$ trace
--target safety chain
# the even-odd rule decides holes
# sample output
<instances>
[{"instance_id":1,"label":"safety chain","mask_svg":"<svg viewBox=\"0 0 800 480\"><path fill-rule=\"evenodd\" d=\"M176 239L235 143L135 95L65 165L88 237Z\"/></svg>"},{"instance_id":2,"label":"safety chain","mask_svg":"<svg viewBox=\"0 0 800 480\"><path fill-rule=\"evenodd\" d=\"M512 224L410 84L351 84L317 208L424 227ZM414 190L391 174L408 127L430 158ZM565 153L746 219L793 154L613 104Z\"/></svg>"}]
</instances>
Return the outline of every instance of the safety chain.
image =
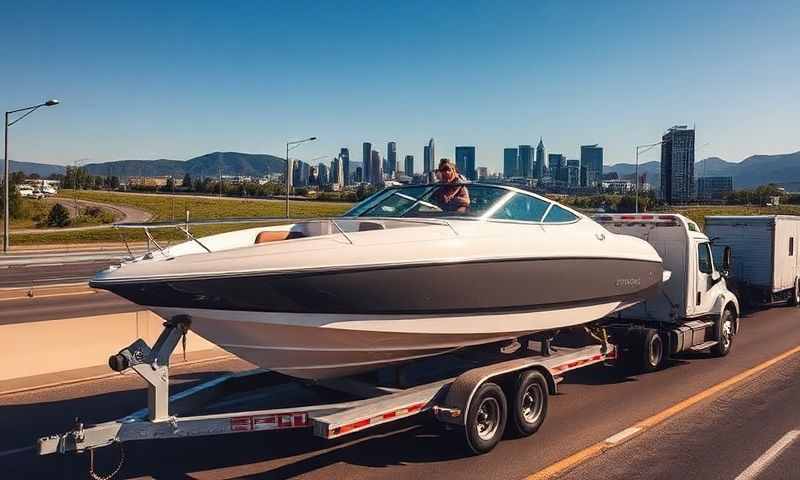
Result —
<instances>
[{"instance_id":1,"label":"safety chain","mask_svg":"<svg viewBox=\"0 0 800 480\"><path fill-rule=\"evenodd\" d=\"M125 459L125 455L123 446L121 442L115 442L119 445L120 457L119 462L117 466L110 474L103 476L96 473L94 463L94 449L89 449L89 476L94 480L110 480L118 474L122 468Z\"/></svg>"}]
</instances>

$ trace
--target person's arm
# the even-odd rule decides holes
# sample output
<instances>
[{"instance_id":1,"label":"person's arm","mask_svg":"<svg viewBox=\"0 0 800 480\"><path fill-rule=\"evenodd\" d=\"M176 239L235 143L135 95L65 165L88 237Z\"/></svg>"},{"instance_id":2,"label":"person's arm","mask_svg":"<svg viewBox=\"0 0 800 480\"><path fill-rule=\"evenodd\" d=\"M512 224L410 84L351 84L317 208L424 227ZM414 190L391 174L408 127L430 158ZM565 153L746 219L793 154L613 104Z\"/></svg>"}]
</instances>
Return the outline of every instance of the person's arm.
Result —
<instances>
[{"instance_id":1,"label":"person's arm","mask_svg":"<svg viewBox=\"0 0 800 480\"><path fill-rule=\"evenodd\" d=\"M470 200L469 193L466 187L461 186L453 199L459 207L455 210L460 213L464 213L467 211L470 204Z\"/></svg>"}]
</instances>

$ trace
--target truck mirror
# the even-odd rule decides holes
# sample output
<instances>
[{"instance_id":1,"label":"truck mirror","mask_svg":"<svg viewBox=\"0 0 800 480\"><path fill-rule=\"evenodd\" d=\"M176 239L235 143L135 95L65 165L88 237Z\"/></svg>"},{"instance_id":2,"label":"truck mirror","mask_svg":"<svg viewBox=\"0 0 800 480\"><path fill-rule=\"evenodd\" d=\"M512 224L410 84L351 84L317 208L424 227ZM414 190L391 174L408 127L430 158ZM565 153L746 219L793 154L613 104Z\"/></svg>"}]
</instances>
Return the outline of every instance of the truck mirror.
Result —
<instances>
[{"instance_id":1,"label":"truck mirror","mask_svg":"<svg viewBox=\"0 0 800 480\"><path fill-rule=\"evenodd\" d=\"M725 246L723 254L722 264L723 270L726 273L730 271L732 260L732 254L730 246Z\"/></svg>"}]
</instances>

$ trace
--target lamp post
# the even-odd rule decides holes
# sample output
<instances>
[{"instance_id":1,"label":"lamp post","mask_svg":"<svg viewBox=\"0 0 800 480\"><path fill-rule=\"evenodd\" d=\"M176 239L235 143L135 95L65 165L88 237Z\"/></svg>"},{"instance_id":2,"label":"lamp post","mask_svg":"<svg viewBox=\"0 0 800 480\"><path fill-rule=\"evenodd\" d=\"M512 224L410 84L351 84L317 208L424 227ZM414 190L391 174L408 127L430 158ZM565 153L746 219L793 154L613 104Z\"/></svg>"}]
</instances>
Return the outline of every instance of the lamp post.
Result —
<instances>
[{"instance_id":1,"label":"lamp post","mask_svg":"<svg viewBox=\"0 0 800 480\"><path fill-rule=\"evenodd\" d=\"M59 100L51 99L43 103L36 105L5 112L4 131L4 190L4 230L3 253L7 253L9 249L10 239L10 210L9 206L10 202L10 161L8 155L8 131L9 127L15 124L41 107L46 106L54 106L60 103ZM13 121L9 122L10 115L22 112L26 112Z\"/></svg>"},{"instance_id":2,"label":"lamp post","mask_svg":"<svg viewBox=\"0 0 800 480\"><path fill-rule=\"evenodd\" d=\"M648 149L645 152L663 143L663 141L655 143L635 146L635 209L635 213L638 213L639 185L639 154L642 149Z\"/></svg>"},{"instance_id":3,"label":"lamp post","mask_svg":"<svg viewBox=\"0 0 800 480\"><path fill-rule=\"evenodd\" d=\"M317 140L317 137L310 137L305 139L286 142L286 191L285 212L286 218L289 218L289 197L292 184L291 179L291 163L289 157L289 152L304 143Z\"/></svg>"}]
</instances>

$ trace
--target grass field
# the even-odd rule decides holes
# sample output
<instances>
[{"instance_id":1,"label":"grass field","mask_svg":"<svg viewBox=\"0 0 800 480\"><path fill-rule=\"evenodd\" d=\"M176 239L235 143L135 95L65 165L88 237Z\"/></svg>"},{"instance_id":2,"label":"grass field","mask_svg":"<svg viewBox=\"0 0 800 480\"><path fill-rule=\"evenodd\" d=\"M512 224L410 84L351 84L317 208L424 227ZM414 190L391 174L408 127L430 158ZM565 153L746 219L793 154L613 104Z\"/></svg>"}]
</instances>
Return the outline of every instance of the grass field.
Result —
<instances>
[{"instance_id":1,"label":"grass field","mask_svg":"<svg viewBox=\"0 0 800 480\"><path fill-rule=\"evenodd\" d=\"M78 191L78 199L117 205L125 205L151 212L154 216L152 221L170 221L174 218L181 222L185 217L185 210L189 211L191 221L196 221L225 218L270 217L282 217L285 213L285 203L279 200L261 200L257 201L227 198L201 197L175 197L155 195L119 193L99 191ZM48 244L64 244L120 241L120 231L110 228L76 231L52 231L33 234L12 234L12 244L23 245ZM336 202L292 201L290 207L291 217L323 217L339 215L351 207L350 203ZM230 224L224 225L197 226L190 229L194 235L205 235L238 229L246 225ZM174 230L155 230L154 235L157 240L172 241L182 240L185 236ZM144 233L138 230L126 229L124 232L130 241L145 241ZM69 199L74 198L74 191L62 190L59 195Z\"/></svg>"}]
</instances>

